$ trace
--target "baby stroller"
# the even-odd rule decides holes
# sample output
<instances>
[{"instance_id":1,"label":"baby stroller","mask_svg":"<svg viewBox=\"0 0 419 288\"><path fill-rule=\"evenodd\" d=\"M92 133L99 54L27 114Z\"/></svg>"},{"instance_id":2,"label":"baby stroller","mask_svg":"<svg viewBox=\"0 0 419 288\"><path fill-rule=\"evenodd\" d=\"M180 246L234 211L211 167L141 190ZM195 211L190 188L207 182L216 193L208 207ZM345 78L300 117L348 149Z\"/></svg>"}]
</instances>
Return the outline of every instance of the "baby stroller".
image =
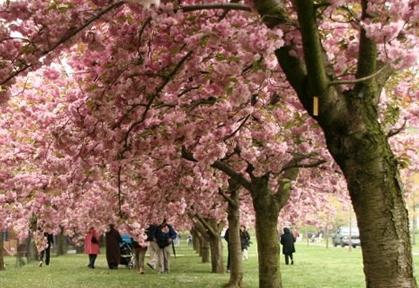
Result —
<instances>
[{"instance_id":1,"label":"baby stroller","mask_svg":"<svg viewBox=\"0 0 419 288\"><path fill-rule=\"evenodd\" d=\"M120 263L121 265L125 265L127 268L131 269L135 267L135 256L133 244L133 239L128 235L122 235L122 241L120 244L120 255L121 253L120 259Z\"/></svg>"}]
</instances>

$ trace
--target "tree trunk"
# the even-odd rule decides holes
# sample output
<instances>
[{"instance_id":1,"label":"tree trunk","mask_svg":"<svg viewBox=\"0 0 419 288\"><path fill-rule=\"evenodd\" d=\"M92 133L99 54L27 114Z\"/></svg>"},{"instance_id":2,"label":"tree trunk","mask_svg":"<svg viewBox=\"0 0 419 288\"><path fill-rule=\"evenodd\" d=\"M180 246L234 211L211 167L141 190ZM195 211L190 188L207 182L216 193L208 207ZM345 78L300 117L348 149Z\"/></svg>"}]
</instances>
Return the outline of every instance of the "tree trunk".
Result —
<instances>
[{"instance_id":1,"label":"tree trunk","mask_svg":"<svg viewBox=\"0 0 419 288\"><path fill-rule=\"evenodd\" d=\"M32 238L32 233L29 233L29 235L27 239L25 240L26 250L26 255L27 261L28 263L34 260L37 260L37 253L36 249L35 244Z\"/></svg>"},{"instance_id":2,"label":"tree trunk","mask_svg":"<svg viewBox=\"0 0 419 288\"><path fill-rule=\"evenodd\" d=\"M217 223L216 219L206 219L202 218L199 214L191 214L191 217L199 220L195 223L194 228L200 236L201 246L202 251L201 254L203 263L209 262L209 252L211 252L211 265L213 273L222 273L224 272L222 252L222 244L221 240L220 235L223 225L218 223Z\"/></svg>"},{"instance_id":3,"label":"tree trunk","mask_svg":"<svg viewBox=\"0 0 419 288\"><path fill-rule=\"evenodd\" d=\"M364 271L368 288L409 288L416 287L416 282L413 275L412 259L408 221L408 215L404 200L402 188L399 178L397 164L385 137L374 118L375 125L370 127L363 135L353 134L344 137L330 133L326 133L330 150L346 177L360 232L361 246L363 254Z\"/></svg>"},{"instance_id":4,"label":"tree trunk","mask_svg":"<svg viewBox=\"0 0 419 288\"><path fill-rule=\"evenodd\" d=\"M216 238L215 237L211 237L209 242L210 246L211 254L211 259L212 273L224 273L223 256L222 250L223 250L222 242L220 237Z\"/></svg>"},{"instance_id":5,"label":"tree trunk","mask_svg":"<svg viewBox=\"0 0 419 288\"><path fill-rule=\"evenodd\" d=\"M5 270L4 255L4 235L2 230L0 228L0 271Z\"/></svg>"},{"instance_id":6,"label":"tree trunk","mask_svg":"<svg viewBox=\"0 0 419 288\"><path fill-rule=\"evenodd\" d=\"M210 246L209 241L208 241L203 237L201 235L200 240L201 253L202 263L209 263L210 261Z\"/></svg>"},{"instance_id":7,"label":"tree trunk","mask_svg":"<svg viewBox=\"0 0 419 288\"><path fill-rule=\"evenodd\" d=\"M277 227L279 210L278 205L270 200L270 194L266 195L266 193L259 193L258 197L253 198L253 204L255 209L256 223L256 231L258 255L259 267L259 288L281 288L282 286L279 261L279 241Z\"/></svg>"},{"instance_id":8,"label":"tree trunk","mask_svg":"<svg viewBox=\"0 0 419 288\"><path fill-rule=\"evenodd\" d=\"M198 235L196 235L195 227L191 229L192 241L192 246L193 250L196 250L194 251L198 253L202 250L199 247L199 242Z\"/></svg>"},{"instance_id":9,"label":"tree trunk","mask_svg":"<svg viewBox=\"0 0 419 288\"><path fill-rule=\"evenodd\" d=\"M215 234L209 233L209 241L211 252L211 259L212 273L224 273L223 256L223 247L220 235L222 229L222 225L219 225L216 220L217 219L207 219L207 223L211 226L214 232L216 232Z\"/></svg>"},{"instance_id":10,"label":"tree trunk","mask_svg":"<svg viewBox=\"0 0 419 288\"><path fill-rule=\"evenodd\" d=\"M416 245L416 236L417 224L416 207L416 203L415 199L416 195L415 196L415 191L412 191L412 215L413 213L412 218L412 245Z\"/></svg>"},{"instance_id":11,"label":"tree trunk","mask_svg":"<svg viewBox=\"0 0 419 288\"><path fill-rule=\"evenodd\" d=\"M230 278L228 284L225 286L230 288L243 287L243 276L242 259L242 255L240 237L240 215L239 206L240 208L239 191L237 190L232 190L230 196L234 203L228 203L228 210L229 243L230 271Z\"/></svg>"},{"instance_id":12,"label":"tree trunk","mask_svg":"<svg viewBox=\"0 0 419 288\"><path fill-rule=\"evenodd\" d=\"M199 256L201 257L202 261L202 263L209 263L210 261L210 247L209 242L205 239L204 235L202 235L196 227L194 228L196 235L196 236L199 242Z\"/></svg>"},{"instance_id":13,"label":"tree trunk","mask_svg":"<svg viewBox=\"0 0 419 288\"><path fill-rule=\"evenodd\" d=\"M65 237L63 233L63 228L61 227L59 235L57 235L57 256L61 256L66 254L66 241Z\"/></svg>"},{"instance_id":14,"label":"tree trunk","mask_svg":"<svg viewBox=\"0 0 419 288\"><path fill-rule=\"evenodd\" d=\"M305 159L295 155L282 169L283 173L278 178L278 184L277 191L271 191L269 188L270 172L260 176L253 175L254 168L249 162L246 171L250 177L250 181L241 174L236 172L227 164L221 161L215 161L211 166L222 171L250 192L255 210L256 218L256 233L258 244L259 274L259 288L280 288L282 287L278 261L279 251L279 241L277 231L278 214L281 209L287 202L291 193L292 181L295 181L299 172L298 163ZM190 155L183 151L184 157L191 159Z\"/></svg>"},{"instance_id":15,"label":"tree trunk","mask_svg":"<svg viewBox=\"0 0 419 288\"><path fill-rule=\"evenodd\" d=\"M194 252L200 253L201 250L199 246L200 244L198 236L195 230L195 228L192 228L190 232L191 232L192 237L192 241L193 249L196 251Z\"/></svg>"},{"instance_id":16,"label":"tree trunk","mask_svg":"<svg viewBox=\"0 0 419 288\"><path fill-rule=\"evenodd\" d=\"M23 243L26 241L21 241L18 239L17 238L16 245L16 267L21 267L25 265L25 261L23 259L26 255L26 243Z\"/></svg>"},{"instance_id":17,"label":"tree trunk","mask_svg":"<svg viewBox=\"0 0 419 288\"><path fill-rule=\"evenodd\" d=\"M277 58L290 83L296 91L301 102L310 115L316 119L324 132L329 151L344 173L359 226L367 288L413 288L417 287L414 277L408 223L408 217L398 173L397 162L389 146L387 136L378 120L378 104L381 90L391 73L391 69L386 70L379 75L356 83L351 90L344 93L330 85L331 80L327 71L326 55L321 44L313 1L296 0L295 3L303 42L304 60L295 58L288 53L291 47L283 47L277 50ZM376 72L378 63L377 44L367 36L366 31L360 26L358 56L356 78L366 77ZM373 16L367 10L369 1L361 0L362 19L368 22ZM316 94L321 104L318 115L313 113L313 98Z\"/></svg>"}]
</instances>

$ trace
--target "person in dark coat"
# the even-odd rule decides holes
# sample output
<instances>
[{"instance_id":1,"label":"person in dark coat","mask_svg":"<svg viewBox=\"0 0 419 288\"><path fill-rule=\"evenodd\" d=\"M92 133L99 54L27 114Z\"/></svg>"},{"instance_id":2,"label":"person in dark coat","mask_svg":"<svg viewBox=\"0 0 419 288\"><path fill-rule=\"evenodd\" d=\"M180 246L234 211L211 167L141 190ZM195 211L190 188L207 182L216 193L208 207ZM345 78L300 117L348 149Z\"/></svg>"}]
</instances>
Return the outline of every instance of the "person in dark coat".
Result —
<instances>
[{"instance_id":1,"label":"person in dark coat","mask_svg":"<svg viewBox=\"0 0 419 288\"><path fill-rule=\"evenodd\" d=\"M52 234L44 232L44 236L47 240L47 247L43 250L40 253L40 260L39 265L41 268L45 260L45 265L47 265L48 266L50 262L50 250L54 242Z\"/></svg>"},{"instance_id":2,"label":"person in dark coat","mask_svg":"<svg viewBox=\"0 0 419 288\"><path fill-rule=\"evenodd\" d=\"M243 260L247 260L248 258L248 249L251 243L250 239L250 235L247 230L246 227L247 226L241 225L240 232L240 237L241 247L243 258Z\"/></svg>"},{"instance_id":3,"label":"person in dark coat","mask_svg":"<svg viewBox=\"0 0 419 288\"><path fill-rule=\"evenodd\" d=\"M155 236L156 242L159 248L158 252L158 256L160 267L160 273L169 273L169 267L170 245L172 245L173 241L177 236L177 234L173 227L164 220L162 224L157 228L155 232Z\"/></svg>"},{"instance_id":4,"label":"person in dark coat","mask_svg":"<svg viewBox=\"0 0 419 288\"><path fill-rule=\"evenodd\" d=\"M122 239L119 232L115 229L113 224L108 225L110 229L106 234L106 257L108 264L109 269L117 269L120 262L120 244L122 241Z\"/></svg>"},{"instance_id":5,"label":"person in dark coat","mask_svg":"<svg viewBox=\"0 0 419 288\"><path fill-rule=\"evenodd\" d=\"M282 251L285 256L285 264L288 265L289 263L289 259L291 259L291 265L295 264L294 263L293 258L293 253L295 252L295 248L294 245L295 239L291 232L289 228L285 228L283 229L284 233L281 236L280 242L283 246L283 247Z\"/></svg>"},{"instance_id":6,"label":"person in dark coat","mask_svg":"<svg viewBox=\"0 0 419 288\"><path fill-rule=\"evenodd\" d=\"M228 273L230 270L230 251L229 234L229 228L227 228L224 235L224 239L227 243L227 253L228 251L227 260L227 265L226 269Z\"/></svg>"}]
</instances>

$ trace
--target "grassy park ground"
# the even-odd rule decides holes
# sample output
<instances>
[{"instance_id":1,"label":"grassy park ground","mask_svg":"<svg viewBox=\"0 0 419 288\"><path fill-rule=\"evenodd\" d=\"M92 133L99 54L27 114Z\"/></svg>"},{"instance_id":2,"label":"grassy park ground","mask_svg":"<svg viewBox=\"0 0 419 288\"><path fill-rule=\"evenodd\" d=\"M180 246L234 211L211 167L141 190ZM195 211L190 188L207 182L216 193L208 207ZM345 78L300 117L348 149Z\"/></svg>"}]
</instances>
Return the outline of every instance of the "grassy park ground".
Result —
<instances>
[{"instance_id":1,"label":"grassy park ground","mask_svg":"<svg viewBox=\"0 0 419 288\"><path fill-rule=\"evenodd\" d=\"M171 272L167 274L158 274L147 267L145 274L141 275L124 267L113 271L107 270L105 257L103 253L98 257L97 268L93 270L87 268L87 256L82 254L53 257L50 266L38 267L36 261L19 268L15 267L15 257L6 257L7 270L0 273L0 288L7 288L90 288L126 288L137 287L188 288L221 287L228 279L228 274L210 274L210 263L203 264L193 250L184 244L177 249L177 258L171 257ZM358 288L365 287L362 269L361 251L358 247L349 252L347 248L333 247L327 249L323 246L300 243L296 246L295 265L285 266L281 257L281 268L284 287L301 288ZM252 245L249 255L249 260L244 262L246 288L258 288L258 277L256 246ZM414 256L415 266L419 268L419 247L414 247Z\"/></svg>"}]
</instances>

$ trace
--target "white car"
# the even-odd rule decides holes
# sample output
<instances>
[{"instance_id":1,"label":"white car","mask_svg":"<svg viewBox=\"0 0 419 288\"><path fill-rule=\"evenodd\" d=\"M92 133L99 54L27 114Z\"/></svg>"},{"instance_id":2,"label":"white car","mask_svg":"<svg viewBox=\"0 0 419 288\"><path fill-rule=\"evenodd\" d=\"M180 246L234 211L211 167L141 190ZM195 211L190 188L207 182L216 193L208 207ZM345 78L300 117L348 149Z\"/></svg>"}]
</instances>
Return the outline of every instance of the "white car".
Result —
<instances>
[{"instance_id":1,"label":"white car","mask_svg":"<svg viewBox=\"0 0 419 288\"><path fill-rule=\"evenodd\" d=\"M357 227L349 227L345 226L338 228L338 229L332 238L334 247L339 246L343 247L351 245L354 248L361 245L359 235L359 231Z\"/></svg>"}]
</instances>

